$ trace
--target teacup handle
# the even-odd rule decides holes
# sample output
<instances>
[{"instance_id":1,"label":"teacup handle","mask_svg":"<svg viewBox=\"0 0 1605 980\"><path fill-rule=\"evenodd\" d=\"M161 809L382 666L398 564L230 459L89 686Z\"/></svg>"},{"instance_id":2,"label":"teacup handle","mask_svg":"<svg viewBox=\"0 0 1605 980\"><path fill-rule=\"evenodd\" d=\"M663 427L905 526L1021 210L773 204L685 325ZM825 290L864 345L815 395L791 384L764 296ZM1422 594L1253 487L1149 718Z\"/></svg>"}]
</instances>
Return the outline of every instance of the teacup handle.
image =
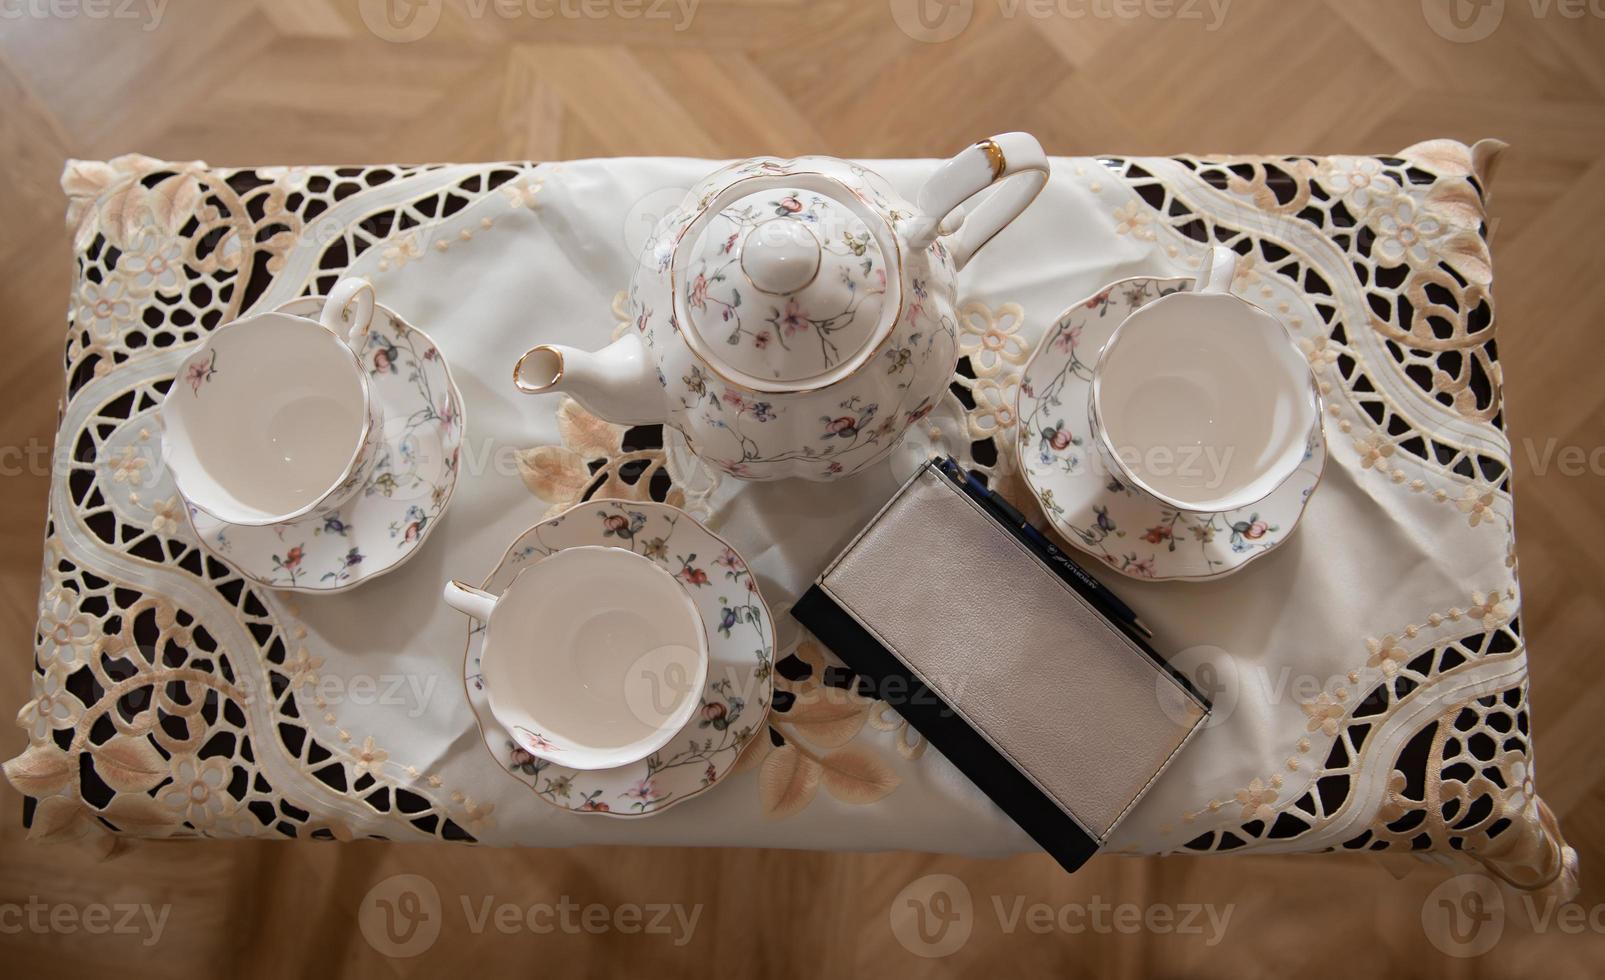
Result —
<instances>
[{"instance_id":1,"label":"teacup handle","mask_svg":"<svg viewBox=\"0 0 1605 980\"><path fill-rule=\"evenodd\" d=\"M970 146L943 165L923 184L916 203L925 220L933 225L916 239L940 232L958 216L963 222L951 236L947 246L957 269L962 269L976 253L1033 202L1046 184L1050 173L1049 161L1039 142L1029 134L1017 132L998 135ZM1000 185L966 217L960 210L963 204L993 185Z\"/></svg>"},{"instance_id":2,"label":"teacup handle","mask_svg":"<svg viewBox=\"0 0 1605 980\"><path fill-rule=\"evenodd\" d=\"M498 599L496 595L467 585L456 580L450 580L443 589L443 598L450 607L482 623L488 623Z\"/></svg>"},{"instance_id":3,"label":"teacup handle","mask_svg":"<svg viewBox=\"0 0 1605 980\"><path fill-rule=\"evenodd\" d=\"M374 288L368 280L356 277L340 279L328 296L320 317L320 322L339 336L354 350L360 354L364 336L372 322L375 304Z\"/></svg>"},{"instance_id":4,"label":"teacup handle","mask_svg":"<svg viewBox=\"0 0 1605 980\"><path fill-rule=\"evenodd\" d=\"M1235 251L1225 245L1218 245L1207 251L1197 282L1196 293L1224 294L1231 294L1240 256Z\"/></svg>"}]
</instances>

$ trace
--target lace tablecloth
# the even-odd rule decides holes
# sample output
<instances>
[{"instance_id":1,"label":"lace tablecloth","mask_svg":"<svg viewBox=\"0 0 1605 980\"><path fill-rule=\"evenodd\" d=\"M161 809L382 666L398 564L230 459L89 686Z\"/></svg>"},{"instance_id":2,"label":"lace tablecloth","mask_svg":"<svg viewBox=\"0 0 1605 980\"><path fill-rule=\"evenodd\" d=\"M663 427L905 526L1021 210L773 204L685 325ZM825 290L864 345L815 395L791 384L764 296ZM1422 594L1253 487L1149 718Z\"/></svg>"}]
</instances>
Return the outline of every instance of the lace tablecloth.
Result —
<instances>
[{"instance_id":1,"label":"lace tablecloth","mask_svg":"<svg viewBox=\"0 0 1605 980\"><path fill-rule=\"evenodd\" d=\"M1206 243L1225 242L1244 255L1237 292L1282 315L1311 359L1326 397L1331 460L1298 535L1236 577L1204 584L1115 582L1157 633L1156 646L1215 695L1217 714L1120 828L1111 849L1127 853L1412 849L1480 863L1518 888L1572 892L1576 860L1535 791L1509 480L1483 218L1487 180L1499 146L1432 142L1383 158L1058 159L1040 202L975 260L961 283L963 360L952 397L908 451L876 471L832 486L706 484L675 465L656 430L606 426L555 396L519 397L508 379L516 355L537 341L599 347L631 316L621 298L648 228L714 163L662 158L412 167L219 169L133 157L69 165L63 178L78 263L65 356L66 387L45 549L33 699L18 715L31 747L6 767L38 839L91 835L359 837L536 846L610 842L1007 853L1032 843L886 706L851 693L820 698L831 661L782 611L896 485L901 467L934 442L960 453L1021 502L1012 413L1021 369L1043 330L1066 308L1120 277L1195 273ZM646 820L613 820L561 811L501 770L484 749L460 681L467 622L437 599L445 578L481 579L520 531L585 496L653 496L686 506L743 552L780 623L773 710L732 775L708 792ZM370 277L382 302L435 337L467 401L463 479L440 531L406 567L344 595L294 596L257 587L198 549L161 465L153 411L187 351L220 322L328 288L344 272ZM933 166L926 160L872 163L908 193ZM863 778L818 780L827 751Z\"/></svg>"}]
</instances>

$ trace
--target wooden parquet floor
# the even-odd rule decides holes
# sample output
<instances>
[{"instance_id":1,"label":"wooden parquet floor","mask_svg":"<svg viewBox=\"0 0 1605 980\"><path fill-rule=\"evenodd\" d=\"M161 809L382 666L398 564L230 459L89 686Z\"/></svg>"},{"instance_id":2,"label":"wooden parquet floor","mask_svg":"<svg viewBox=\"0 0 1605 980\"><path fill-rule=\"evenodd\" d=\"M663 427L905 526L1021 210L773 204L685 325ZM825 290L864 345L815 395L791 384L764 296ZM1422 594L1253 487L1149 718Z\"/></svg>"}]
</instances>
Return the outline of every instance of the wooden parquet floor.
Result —
<instances>
[{"instance_id":1,"label":"wooden parquet floor","mask_svg":"<svg viewBox=\"0 0 1605 980\"><path fill-rule=\"evenodd\" d=\"M823 151L855 156L936 155L980 134L1027 128L1054 152L1386 152L1428 137L1500 137L1513 144L1494 183L1496 291L1510 430L1517 446L1519 532L1541 789L1580 853L1591 934L1505 935L1488 956L1443 960L1422 938L1421 903L1438 878L1344 857L1102 860L1069 879L1043 857L984 862L923 856L630 849L508 853L441 847L195 844L135 847L111 859L24 842L17 793L0 790L0 955L10 976L526 973L712 975L1370 975L1597 975L1605 956L1605 751L1601 751L1601 638L1605 636L1605 476L1539 466L1551 441L1596 455L1605 441L1605 340L1605 2L1509 0L1489 37L1465 44L1435 34L1427 16L1449 0L1227 0L1184 2L953 0L974 17L955 40L927 44L898 29L902 0L704 0L689 23L646 17L658 0L394 1L428 37L394 44L367 27L388 0L108 0L0 0L0 369L0 448L50 446L70 267L57 178L66 157L102 158L130 151L223 165ZM357 931L357 906L372 884L400 871L428 876L450 906L462 895L519 903L675 901L706 906L692 941L679 948L653 936L474 932L455 910L435 947L415 961L380 958ZM0 483L0 625L7 640L0 705L24 702L48 474L7 469ZM1231 927L1216 946L1202 936L1006 932L991 913L992 896L1058 905L1096 901L1233 904ZM933 870L959 875L983 908L966 948L947 960L916 960L893 941L887 908L903 885ZM171 903L163 939L29 930L15 911L34 897L48 903ZM14 756L26 739L13 727L0 736L0 756ZM1221 9L1221 21L1163 15Z\"/></svg>"}]
</instances>

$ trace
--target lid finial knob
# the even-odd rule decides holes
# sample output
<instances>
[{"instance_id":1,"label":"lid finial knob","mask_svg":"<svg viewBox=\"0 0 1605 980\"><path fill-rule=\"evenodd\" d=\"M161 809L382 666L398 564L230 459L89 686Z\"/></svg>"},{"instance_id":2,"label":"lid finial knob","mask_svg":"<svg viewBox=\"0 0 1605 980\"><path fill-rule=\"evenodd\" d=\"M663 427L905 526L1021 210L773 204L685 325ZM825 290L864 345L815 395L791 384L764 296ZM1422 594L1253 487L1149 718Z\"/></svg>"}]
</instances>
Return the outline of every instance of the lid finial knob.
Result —
<instances>
[{"instance_id":1,"label":"lid finial knob","mask_svg":"<svg viewBox=\"0 0 1605 980\"><path fill-rule=\"evenodd\" d=\"M808 286L819 273L822 249L819 241L807 224L794 218L780 217L760 223L747 234L741 253L741 263L744 274L758 291L775 295L790 295Z\"/></svg>"}]
</instances>

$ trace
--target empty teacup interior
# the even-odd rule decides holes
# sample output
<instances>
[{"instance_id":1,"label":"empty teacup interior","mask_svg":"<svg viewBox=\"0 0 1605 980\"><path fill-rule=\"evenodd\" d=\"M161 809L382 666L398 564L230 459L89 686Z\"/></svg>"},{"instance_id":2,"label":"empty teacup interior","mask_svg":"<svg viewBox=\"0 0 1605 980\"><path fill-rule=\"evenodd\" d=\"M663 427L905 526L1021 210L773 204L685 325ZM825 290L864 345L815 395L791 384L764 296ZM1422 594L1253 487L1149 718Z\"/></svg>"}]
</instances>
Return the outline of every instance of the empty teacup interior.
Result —
<instances>
[{"instance_id":1,"label":"empty teacup interior","mask_svg":"<svg viewBox=\"0 0 1605 980\"><path fill-rule=\"evenodd\" d=\"M1308 364L1274 317L1230 295L1208 293L1172 295L1133 313L1111 339L1099 360L1094 395L1098 423L1117 462L1148 491L1184 511L1213 512L1237 509L1261 499L1283 482L1303 460L1318 411Z\"/></svg>"},{"instance_id":2,"label":"empty teacup interior","mask_svg":"<svg viewBox=\"0 0 1605 980\"><path fill-rule=\"evenodd\" d=\"M356 461L368 418L362 369L351 350L329 330L312 321L284 314L267 314L224 327L185 366L162 408L167 461L187 498L198 507L233 523L267 523L303 512L337 486Z\"/></svg>"},{"instance_id":3,"label":"empty teacup interior","mask_svg":"<svg viewBox=\"0 0 1605 980\"><path fill-rule=\"evenodd\" d=\"M659 749L688 719L700 700L707 673L707 646L702 621L685 589L661 565L631 552L611 547L580 547L557 552L521 573L496 603L480 664L493 714L531 749L558 748L564 762L583 769L626 764Z\"/></svg>"}]
</instances>

